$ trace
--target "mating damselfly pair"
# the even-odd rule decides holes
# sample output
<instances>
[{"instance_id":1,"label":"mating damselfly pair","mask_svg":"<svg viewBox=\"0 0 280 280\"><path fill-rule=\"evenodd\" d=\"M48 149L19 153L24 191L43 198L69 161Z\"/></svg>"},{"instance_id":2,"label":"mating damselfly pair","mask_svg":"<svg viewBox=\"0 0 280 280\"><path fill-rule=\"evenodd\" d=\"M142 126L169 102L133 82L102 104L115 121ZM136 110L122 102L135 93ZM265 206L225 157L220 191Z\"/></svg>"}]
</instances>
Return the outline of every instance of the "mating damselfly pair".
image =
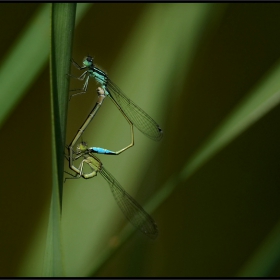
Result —
<instances>
[{"instance_id":1,"label":"mating damselfly pair","mask_svg":"<svg viewBox=\"0 0 280 280\"><path fill-rule=\"evenodd\" d=\"M82 94L87 92L90 77L94 78L101 86L97 88L98 100L81 127L68 147L68 157L70 169L74 171L75 175L65 172L76 178L82 177L88 179L93 177L100 173L105 180L109 183L110 189L118 205L128 220L138 229L146 235L152 238L156 238L158 234L158 230L155 222L146 212L121 186L118 182L103 166L101 162L95 155L95 153L109 155L118 155L134 145L134 135L133 126L137 128L146 136L156 141L161 140L163 134L161 129L157 123L143 110L131 100L110 80L106 73L95 66L91 56L87 56L83 61L83 67L79 66L73 59L72 61L73 65L80 70L85 70L79 77L71 76L80 80L85 80L84 84L80 92L71 95L70 98L77 95ZM131 143L125 147L118 151L111 151L103 148L95 147L88 147L85 142L77 142L101 106L103 101L108 96L130 125L131 137ZM83 159L77 168L74 164L74 161L82 157ZM85 173L84 165L89 166L91 173ZM73 150L77 144L76 151Z\"/></svg>"}]
</instances>

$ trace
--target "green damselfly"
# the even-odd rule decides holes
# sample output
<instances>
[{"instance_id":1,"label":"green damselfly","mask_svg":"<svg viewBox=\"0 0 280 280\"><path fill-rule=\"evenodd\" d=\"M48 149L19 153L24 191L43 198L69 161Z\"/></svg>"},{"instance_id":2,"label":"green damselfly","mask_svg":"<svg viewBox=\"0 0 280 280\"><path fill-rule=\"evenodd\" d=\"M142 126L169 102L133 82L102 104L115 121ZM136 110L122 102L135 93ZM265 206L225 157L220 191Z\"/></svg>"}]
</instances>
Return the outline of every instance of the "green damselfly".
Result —
<instances>
[{"instance_id":1,"label":"green damselfly","mask_svg":"<svg viewBox=\"0 0 280 280\"><path fill-rule=\"evenodd\" d=\"M114 198L118 205L121 210L130 223L147 236L153 239L157 237L158 233L158 229L156 223L148 213L138 204L136 200L129 195L122 187L118 181L105 169L102 163L93 153L93 148L88 148L86 142L81 142L77 147L77 151L76 155L72 160L76 160L81 157L85 158L80 162L79 168L75 168L76 175L73 175L67 172L65 172L76 178L84 177L82 178L87 179L92 178L98 174L96 173L100 173L104 179L108 182L109 186ZM84 166L85 164L89 166L92 172L88 173L84 173ZM104 149L103 149L105 151L109 151Z\"/></svg>"}]
</instances>

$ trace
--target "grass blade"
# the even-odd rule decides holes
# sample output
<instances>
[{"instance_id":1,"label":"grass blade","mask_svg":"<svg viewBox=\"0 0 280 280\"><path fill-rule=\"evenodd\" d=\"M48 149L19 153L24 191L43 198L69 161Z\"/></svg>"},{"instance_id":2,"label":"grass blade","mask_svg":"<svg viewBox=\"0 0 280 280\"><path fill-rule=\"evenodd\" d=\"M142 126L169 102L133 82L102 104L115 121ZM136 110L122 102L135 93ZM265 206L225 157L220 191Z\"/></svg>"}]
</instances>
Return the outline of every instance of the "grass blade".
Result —
<instances>
[{"instance_id":1,"label":"grass blade","mask_svg":"<svg viewBox=\"0 0 280 280\"><path fill-rule=\"evenodd\" d=\"M272 271L276 270L279 266L280 254L280 223L278 222L265 239L262 243L257 250L238 273L236 277L266 277L270 276Z\"/></svg>"},{"instance_id":2,"label":"grass blade","mask_svg":"<svg viewBox=\"0 0 280 280\"><path fill-rule=\"evenodd\" d=\"M51 85L52 125L53 144L52 155L53 181L50 213L44 267L44 276L63 276L63 268L60 218L61 214L62 202L63 173L64 163L64 148L66 129L66 122L68 99L68 92L69 82L65 77L65 73L69 73L70 64L71 50L75 20L76 4L66 4L54 3L52 6L51 52L50 60L51 68Z\"/></svg>"},{"instance_id":3,"label":"grass blade","mask_svg":"<svg viewBox=\"0 0 280 280\"><path fill-rule=\"evenodd\" d=\"M0 115L0 126L2 125L12 110L20 100L24 94L42 70L47 60L49 52L49 36L47 36L49 29L49 14L50 4L44 4L25 29L14 45L0 69L0 102L1 106ZM30 52L30 42L37 42ZM17 71L13 71L16 64L17 66ZM45 37L41 35L45 33Z\"/></svg>"}]
</instances>

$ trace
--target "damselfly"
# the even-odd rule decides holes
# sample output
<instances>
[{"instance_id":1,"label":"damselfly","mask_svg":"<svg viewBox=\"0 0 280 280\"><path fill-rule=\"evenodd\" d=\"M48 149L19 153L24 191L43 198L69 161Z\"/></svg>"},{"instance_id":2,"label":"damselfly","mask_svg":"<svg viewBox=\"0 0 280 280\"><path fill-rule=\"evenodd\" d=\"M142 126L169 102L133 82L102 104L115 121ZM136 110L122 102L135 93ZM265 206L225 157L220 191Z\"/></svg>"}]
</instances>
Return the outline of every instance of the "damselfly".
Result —
<instances>
[{"instance_id":1,"label":"damselfly","mask_svg":"<svg viewBox=\"0 0 280 280\"><path fill-rule=\"evenodd\" d=\"M71 60L75 67L81 70L87 69L78 77L74 77L80 80L86 79L81 92L74 94L72 94L70 98L76 95L86 93L88 86L89 78L92 77L99 83L104 90L106 96L109 96L118 109L122 111L125 116L144 134L148 137L152 139L157 141L161 140L163 134L162 130L156 122L145 112L124 94L109 78L106 73L95 66L93 62L93 58L91 56L87 56L83 61L83 67L79 66L73 59Z\"/></svg>"},{"instance_id":2,"label":"damselfly","mask_svg":"<svg viewBox=\"0 0 280 280\"><path fill-rule=\"evenodd\" d=\"M83 157L84 158L77 169L73 170L76 172L75 178L84 177L82 178L88 179L98 175L96 173L100 173L105 180L109 183L110 189L119 207L125 216L136 228L149 237L153 239L157 238L158 232L157 225L150 215L124 190L120 184L104 167L102 163L93 153L93 148L88 148L86 142L81 142L78 146L76 155L73 160L77 160L78 158ZM92 172L88 173L84 173L84 165L86 164L89 166ZM73 176L73 175L67 172L67 173Z\"/></svg>"}]
</instances>

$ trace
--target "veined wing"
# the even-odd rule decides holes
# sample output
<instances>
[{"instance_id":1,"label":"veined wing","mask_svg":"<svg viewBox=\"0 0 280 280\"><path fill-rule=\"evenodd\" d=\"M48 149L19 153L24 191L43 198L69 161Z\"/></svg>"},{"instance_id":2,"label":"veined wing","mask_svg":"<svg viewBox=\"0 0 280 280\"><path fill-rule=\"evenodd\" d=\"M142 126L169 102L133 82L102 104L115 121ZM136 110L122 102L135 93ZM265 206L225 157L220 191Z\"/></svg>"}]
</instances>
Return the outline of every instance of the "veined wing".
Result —
<instances>
[{"instance_id":1,"label":"veined wing","mask_svg":"<svg viewBox=\"0 0 280 280\"><path fill-rule=\"evenodd\" d=\"M143 110L139 107L122 92L108 77L107 84L107 91L109 91L110 97L120 106L123 111L134 125L144 134L148 137L154 140L159 141L163 136L163 131L155 121Z\"/></svg>"},{"instance_id":2,"label":"veined wing","mask_svg":"<svg viewBox=\"0 0 280 280\"><path fill-rule=\"evenodd\" d=\"M100 171L101 174L106 180L109 183L111 191L118 205L126 217L135 227L141 231L150 238L154 239L157 237L158 233L157 225L148 213L146 213L144 209L125 191L114 177L103 167Z\"/></svg>"}]
</instances>

